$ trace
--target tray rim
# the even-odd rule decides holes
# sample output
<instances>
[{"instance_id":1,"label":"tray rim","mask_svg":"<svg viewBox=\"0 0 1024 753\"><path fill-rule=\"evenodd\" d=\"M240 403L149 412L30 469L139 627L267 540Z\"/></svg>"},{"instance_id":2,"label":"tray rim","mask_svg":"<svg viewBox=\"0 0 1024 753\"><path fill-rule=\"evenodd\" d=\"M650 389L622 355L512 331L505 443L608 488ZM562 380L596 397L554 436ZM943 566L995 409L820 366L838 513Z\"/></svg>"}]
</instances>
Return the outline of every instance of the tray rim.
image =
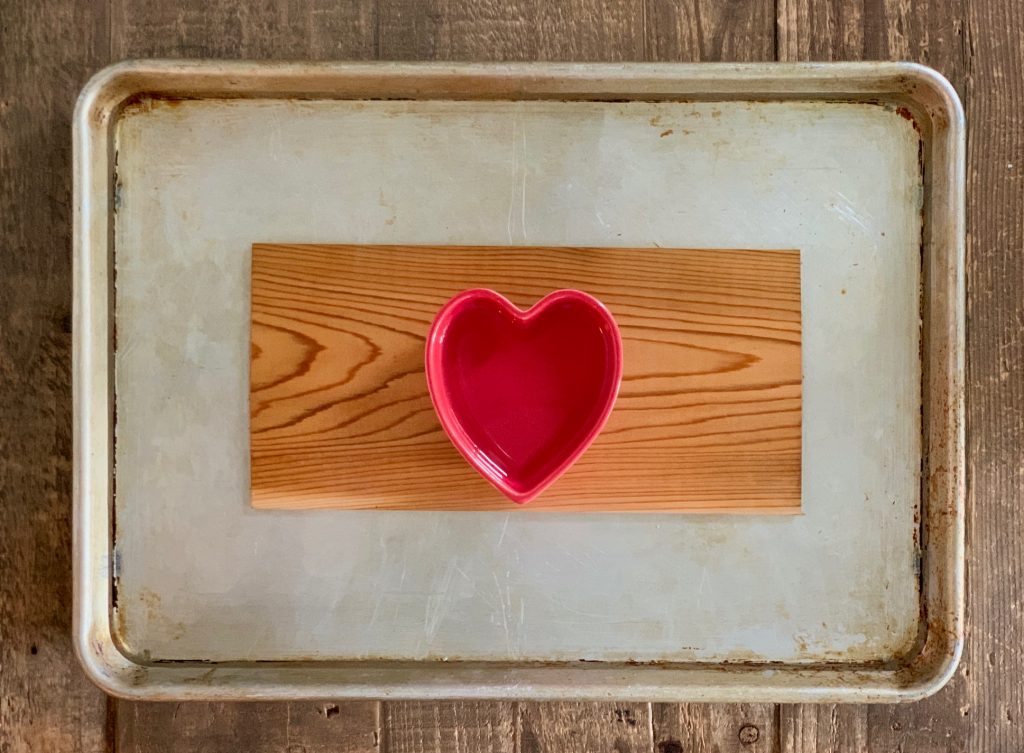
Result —
<instances>
[{"instance_id":1,"label":"tray rim","mask_svg":"<svg viewBox=\"0 0 1024 753\"><path fill-rule=\"evenodd\" d=\"M86 675L106 692L125 698L193 700L334 698L615 699L645 701L784 702L854 702L915 700L936 692L954 675L964 643L965 439L964 435L965 219L965 132L963 108L952 85L936 71L914 63L667 63L294 63L150 60L122 62L99 71L82 90L74 114L73 299L73 644ZM925 197L922 240L922 424L921 555L922 635L911 652L884 664L684 664L413 662L135 662L119 647L112 619L113 459L112 303L114 130L123 107L143 98L454 99L635 101L808 100L877 102L897 106L922 132Z\"/></svg>"}]
</instances>

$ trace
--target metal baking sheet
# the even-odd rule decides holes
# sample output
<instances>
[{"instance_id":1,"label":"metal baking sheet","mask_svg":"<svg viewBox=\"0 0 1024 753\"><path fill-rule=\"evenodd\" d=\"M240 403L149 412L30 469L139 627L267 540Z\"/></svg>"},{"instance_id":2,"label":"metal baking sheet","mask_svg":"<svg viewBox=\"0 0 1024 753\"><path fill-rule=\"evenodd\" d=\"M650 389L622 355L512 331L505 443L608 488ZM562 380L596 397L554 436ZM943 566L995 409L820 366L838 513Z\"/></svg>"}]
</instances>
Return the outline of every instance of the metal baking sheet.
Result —
<instances>
[{"instance_id":1,"label":"metal baking sheet","mask_svg":"<svg viewBox=\"0 0 1024 753\"><path fill-rule=\"evenodd\" d=\"M937 73L911 64L751 65L469 65L183 63L122 63L98 74L81 95L75 122L75 634L89 676L113 694L144 698L487 697L750 701L902 700L933 692L951 675L961 650L963 621L963 115L955 93ZM803 515L794 517L358 511L262 512L249 508L247 404L249 247L255 241L302 242L801 248L804 337Z\"/></svg>"}]
</instances>

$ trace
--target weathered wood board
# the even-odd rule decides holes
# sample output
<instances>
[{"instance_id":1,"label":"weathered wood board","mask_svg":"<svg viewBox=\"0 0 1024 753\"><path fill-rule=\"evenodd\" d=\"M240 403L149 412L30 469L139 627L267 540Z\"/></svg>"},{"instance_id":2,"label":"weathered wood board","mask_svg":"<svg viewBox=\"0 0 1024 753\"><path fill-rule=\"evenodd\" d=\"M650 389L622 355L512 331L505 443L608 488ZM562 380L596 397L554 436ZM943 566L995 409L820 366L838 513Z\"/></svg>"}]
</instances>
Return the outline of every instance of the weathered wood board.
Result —
<instances>
[{"instance_id":1,"label":"weathered wood board","mask_svg":"<svg viewBox=\"0 0 1024 753\"><path fill-rule=\"evenodd\" d=\"M697 511L798 512L801 505L801 353L800 256L798 251L590 248L278 245L256 244L252 256L252 361L250 387L252 504L261 508L297 508L507 510L516 507L488 484L458 454L441 429L429 399L423 369L423 344L434 314L449 297L468 288L489 286L525 309L554 289L577 287L599 297L620 323L624 348L624 377L617 405L604 431L572 469L525 509L596 511Z\"/></svg>"}]
</instances>

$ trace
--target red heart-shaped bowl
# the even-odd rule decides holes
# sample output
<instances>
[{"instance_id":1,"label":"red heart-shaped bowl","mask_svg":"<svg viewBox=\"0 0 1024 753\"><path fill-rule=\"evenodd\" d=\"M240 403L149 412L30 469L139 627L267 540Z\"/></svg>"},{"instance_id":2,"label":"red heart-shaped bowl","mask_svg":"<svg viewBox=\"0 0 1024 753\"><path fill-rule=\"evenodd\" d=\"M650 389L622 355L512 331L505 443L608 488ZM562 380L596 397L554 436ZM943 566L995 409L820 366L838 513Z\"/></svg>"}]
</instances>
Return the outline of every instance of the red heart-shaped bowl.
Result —
<instances>
[{"instance_id":1,"label":"red heart-shaped bowl","mask_svg":"<svg viewBox=\"0 0 1024 753\"><path fill-rule=\"evenodd\" d=\"M618 328L610 312L595 298L578 290L562 290L551 293L525 312L494 291L476 288L453 297L437 314L427 340L425 361L428 389L442 426L457 449L476 470L514 502L522 504L535 498L579 458L604 427L617 396L622 376L622 345Z\"/></svg>"}]
</instances>

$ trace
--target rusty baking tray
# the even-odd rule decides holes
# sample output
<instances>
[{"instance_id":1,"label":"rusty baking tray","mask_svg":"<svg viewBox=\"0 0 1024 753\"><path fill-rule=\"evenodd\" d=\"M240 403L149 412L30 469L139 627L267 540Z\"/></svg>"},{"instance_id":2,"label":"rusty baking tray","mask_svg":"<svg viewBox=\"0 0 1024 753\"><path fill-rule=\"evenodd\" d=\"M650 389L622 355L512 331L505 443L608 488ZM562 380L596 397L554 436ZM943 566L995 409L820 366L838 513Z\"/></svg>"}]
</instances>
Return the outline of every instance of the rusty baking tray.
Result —
<instances>
[{"instance_id":1,"label":"rusty baking tray","mask_svg":"<svg viewBox=\"0 0 1024 753\"><path fill-rule=\"evenodd\" d=\"M301 64L141 61L106 68L86 86L75 114L74 466L75 644L87 674L111 694L156 699L355 697L562 698L733 701L891 701L917 698L937 690L953 673L963 641L964 453L963 424L964 240L964 123L956 93L939 74L917 65L888 63L795 65ZM705 515L254 510L249 504L247 406L249 252L252 242L800 249L804 380L802 515L780 517Z\"/></svg>"}]
</instances>

